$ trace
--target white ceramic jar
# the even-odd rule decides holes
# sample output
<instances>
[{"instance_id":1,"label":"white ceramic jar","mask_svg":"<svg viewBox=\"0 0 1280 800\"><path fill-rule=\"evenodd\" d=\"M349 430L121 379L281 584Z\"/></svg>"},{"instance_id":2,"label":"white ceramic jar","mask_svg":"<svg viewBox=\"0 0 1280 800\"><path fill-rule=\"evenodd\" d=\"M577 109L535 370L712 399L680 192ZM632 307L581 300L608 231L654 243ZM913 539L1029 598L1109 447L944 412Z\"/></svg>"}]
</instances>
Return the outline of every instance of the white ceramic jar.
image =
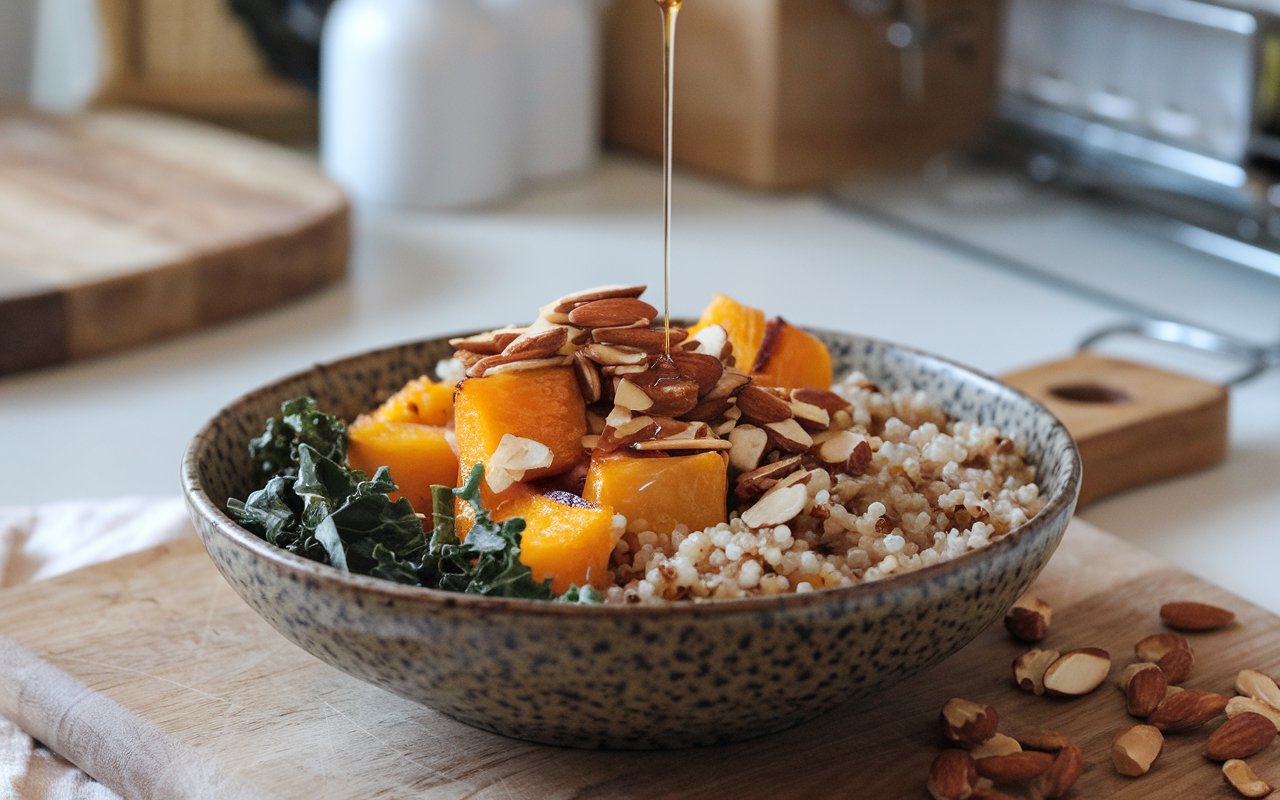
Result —
<instances>
[{"instance_id":1,"label":"white ceramic jar","mask_svg":"<svg viewBox=\"0 0 1280 800\"><path fill-rule=\"evenodd\" d=\"M437 209L473 206L499 199L513 190L519 178L516 148L519 134L512 61L500 24L479 0L337 0L327 19L322 42L321 96L321 159L327 172L346 188L358 206L381 208Z\"/></svg>"},{"instance_id":2,"label":"white ceramic jar","mask_svg":"<svg viewBox=\"0 0 1280 800\"><path fill-rule=\"evenodd\" d=\"M600 133L600 46L599 7L596 0L484 0L504 25L517 63L516 77L522 133L519 149L523 176L536 179L568 175L588 168L598 156Z\"/></svg>"}]
</instances>

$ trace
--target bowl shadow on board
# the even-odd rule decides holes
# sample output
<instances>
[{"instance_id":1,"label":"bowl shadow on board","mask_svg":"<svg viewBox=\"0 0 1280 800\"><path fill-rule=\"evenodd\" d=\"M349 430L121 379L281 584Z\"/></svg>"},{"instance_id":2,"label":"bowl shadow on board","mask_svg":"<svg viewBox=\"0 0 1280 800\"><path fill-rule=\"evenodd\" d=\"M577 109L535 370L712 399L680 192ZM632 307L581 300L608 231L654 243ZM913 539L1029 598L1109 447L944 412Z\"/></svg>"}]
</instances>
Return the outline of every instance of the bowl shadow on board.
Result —
<instances>
[{"instance_id":1,"label":"bowl shadow on board","mask_svg":"<svg viewBox=\"0 0 1280 800\"><path fill-rule=\"evenodd\" d=\"M1049 502L1036 517L988 546L940 564L875 583L770 598L656 605L583 606L463 595L411 587L340 571L281 551L239 527L224 513L227 496L245 496L254 486L244 444L285 399L309 393L326 409L350 419L452 353L445 338L412 343L313 368L255 391L218 413L195 437L182 464L183 489L196 529L218 569L242 598L290 641L334 667L476 727L519 739L584 748L658 749L727 743L783 730L852 700L870 696L944 660L998 620L1041 570L1061 539L1077 499L1080 475L1078 452L1066 429L1039 404L986 376L918 351L846 334L816 331L830 347L839 374L857 368L878 385L921 389L953 416L999 427L1025 447Z\"/></svg>"}]
</instances>

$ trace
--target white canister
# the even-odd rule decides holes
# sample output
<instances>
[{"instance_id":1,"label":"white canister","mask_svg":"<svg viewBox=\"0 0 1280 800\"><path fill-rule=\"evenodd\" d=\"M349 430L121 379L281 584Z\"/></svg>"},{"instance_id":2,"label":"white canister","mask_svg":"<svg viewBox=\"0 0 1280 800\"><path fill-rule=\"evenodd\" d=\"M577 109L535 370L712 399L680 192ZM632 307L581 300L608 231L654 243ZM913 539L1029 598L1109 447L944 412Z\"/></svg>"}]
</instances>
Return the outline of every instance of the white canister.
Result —
<instances>
[{"instance_id":1,"label":"white canister","mask_svg":"<svg viewBox=\"0 0 1280 800\"><path fill-rule=\"evenodd\" d=\"M532 179L569 175L589 167L598 156L600 136L600 31L599 9L596 0L484 0L504 24L516 59L519 111L523 120L520 150L523 175Z\"/></svg>"},{"instance_id":2,"label":"white canister","mask_svg":"<svg viewBox=\"0 0 1280 800\"><path fill-rule=\"evenodd\" d=\"M437 209L473 206L502 198L513 190L519 178L516 150L518 118L514 101L513 66L499 22L476 0L337 0L326 21L321 52L321 158L326 171L349 190L356 204L368 207Z\"/></svg>"}]
</instances>

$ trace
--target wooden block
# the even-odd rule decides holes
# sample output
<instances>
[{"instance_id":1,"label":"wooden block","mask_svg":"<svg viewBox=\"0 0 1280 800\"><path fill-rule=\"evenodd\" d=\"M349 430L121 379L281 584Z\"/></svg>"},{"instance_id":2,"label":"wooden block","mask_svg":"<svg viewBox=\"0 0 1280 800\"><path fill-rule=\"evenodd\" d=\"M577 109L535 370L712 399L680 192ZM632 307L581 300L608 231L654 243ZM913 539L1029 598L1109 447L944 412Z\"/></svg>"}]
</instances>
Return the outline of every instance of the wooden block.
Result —
<instances>
[{"instance_id":1,"label":"wooden block","mask_svg":"<svg viewBox=\"0 0 1280 800\"><path fill-rule=\"evenodd\" d=\"M1223 386L1157 368L1093 354L1083 354L1008 374L1001 379L1044 403L1066 426L1076 439L1085 466L1080 501L1082 505L1128 488L1211 467L1226 457L1228 434L1228 392Z\"/></svg>"}]
</instances>

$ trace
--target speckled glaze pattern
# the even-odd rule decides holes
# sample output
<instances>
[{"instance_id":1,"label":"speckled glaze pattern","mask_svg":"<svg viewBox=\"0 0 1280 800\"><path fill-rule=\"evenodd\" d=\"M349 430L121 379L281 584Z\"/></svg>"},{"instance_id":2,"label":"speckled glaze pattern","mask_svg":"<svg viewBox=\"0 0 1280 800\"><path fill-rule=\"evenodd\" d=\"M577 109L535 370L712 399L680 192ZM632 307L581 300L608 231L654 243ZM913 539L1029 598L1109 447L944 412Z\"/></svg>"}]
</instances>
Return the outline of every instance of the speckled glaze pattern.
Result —
<instances>
[{"instance_id":1,"label":"speckled glaze pattern","mask_svg":"<svg viewBox=\"0 0 1280 800\"><path fill-rule=\"evenodd\" d=\"M1041 405L993 380L942 359L886 343L844 334L816 331L831 348L838 375L856 368L883 386L922 388L954 416L999 426L1025 447L1050 502L1034 519L990 546L942 564L862 586L771 598L646 606L587 607L452 594L350 575L280 550L240 528L225 513L225 500L253 490L245 445L284 399L310 393L323 407L351 419L450 354L445 339L408 344L313 368L251 393L221 411L196 435L183 461L181 480L192 519L213 562L240 596L282 634L308 652L349 674L481 728L521 739L576 747L669 748L729 742L788 728L848 700L869 695L944 660L997 620L1040 571L1058 544L1074 509L1080 481L1079 456L1070 435Z\"/></svg>"}]
</instances>

